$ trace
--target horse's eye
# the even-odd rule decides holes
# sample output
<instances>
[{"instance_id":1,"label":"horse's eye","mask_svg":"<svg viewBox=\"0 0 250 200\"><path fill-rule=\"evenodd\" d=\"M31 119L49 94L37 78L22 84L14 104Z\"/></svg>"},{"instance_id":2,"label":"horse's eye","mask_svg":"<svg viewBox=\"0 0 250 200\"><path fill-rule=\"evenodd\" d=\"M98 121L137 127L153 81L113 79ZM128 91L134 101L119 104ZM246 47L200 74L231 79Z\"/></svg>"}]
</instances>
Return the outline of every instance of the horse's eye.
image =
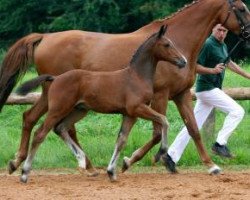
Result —
<instances>
[{"instance_id":1,"label":"horse's eye","mask_svg":"<svg viewBox=\"0 0 250 200\"><path fill-rule=\"evenodd\" d=\"M170 44L168 43L169 44L164 44L164 47L168 48L169 46L170 48Z\"/></svg>"},{"instance_id":2,"label":"horse's eye","mask_svg":"<svg viewBox=\"0 0 250 200\"><path fill-rule=\"evenodd\" d=\"M247 10L244 8L239 10L242 12L245 12Z\"/></svg>"},{"instance_id":3,"label":"horse's eye","mask_svg":"<svg viewBox=\"0 0 250 200\"><path fill-rule=\"evenodd\" d=\"M240 13L241 12L245 12L246 10L244 7L243 8L239 8Z\"/></svg>"}]
</instances>

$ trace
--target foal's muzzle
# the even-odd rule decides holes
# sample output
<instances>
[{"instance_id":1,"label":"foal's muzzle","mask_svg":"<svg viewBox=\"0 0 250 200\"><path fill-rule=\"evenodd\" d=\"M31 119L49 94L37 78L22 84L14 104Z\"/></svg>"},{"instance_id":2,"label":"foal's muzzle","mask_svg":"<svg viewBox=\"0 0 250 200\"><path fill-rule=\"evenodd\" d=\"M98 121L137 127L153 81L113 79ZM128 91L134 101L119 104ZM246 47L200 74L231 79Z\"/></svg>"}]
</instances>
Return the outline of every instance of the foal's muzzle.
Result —
<instances>
[{"instance_id":1,"label":"foal's muzzle","mask_svg":"<svg viewBox=\"0 0 250 200\"><path fill-rule=\"evenodd\" d=\"M186 66L187 62L185 59L180 59L176 61L176 65L180 68L182 68Z\"/></svg>"}]
</instances>

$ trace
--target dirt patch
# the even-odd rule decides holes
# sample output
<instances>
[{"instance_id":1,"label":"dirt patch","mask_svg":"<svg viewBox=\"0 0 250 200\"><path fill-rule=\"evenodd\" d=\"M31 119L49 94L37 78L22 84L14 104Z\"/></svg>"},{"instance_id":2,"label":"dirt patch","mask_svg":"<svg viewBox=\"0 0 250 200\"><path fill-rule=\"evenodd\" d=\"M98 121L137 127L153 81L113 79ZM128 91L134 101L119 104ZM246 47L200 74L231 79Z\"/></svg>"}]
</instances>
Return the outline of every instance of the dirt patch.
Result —
<instances>
[{"instance_id":1,"label":"dirt patch","mask_svg":"<svg viewBox=\"0 0 250 200\"><path fill-rule=\"evenodd\" d=\"M250 171L248 170L238 172L236 171L227 171L220 175L216 176L211 176L204 172L196 172L184 170L175 175L170 174L165 171L155 171L140 173L135 173L127 172L123 174L119 173L117 182L111 183L103 169L98 177L89 177L79 174L75 171L49 170L43 171L33 171L27 184L23 184L19 182L19 175L8 175L4 172L0 173L0 199L10 200L15 199L38 199L40 200L49 199L53 200L58 199L62 200L89 199L93 200L98 199L144 199L213 199L246 199L250 199Z\"/></svg>"}]
</instances>

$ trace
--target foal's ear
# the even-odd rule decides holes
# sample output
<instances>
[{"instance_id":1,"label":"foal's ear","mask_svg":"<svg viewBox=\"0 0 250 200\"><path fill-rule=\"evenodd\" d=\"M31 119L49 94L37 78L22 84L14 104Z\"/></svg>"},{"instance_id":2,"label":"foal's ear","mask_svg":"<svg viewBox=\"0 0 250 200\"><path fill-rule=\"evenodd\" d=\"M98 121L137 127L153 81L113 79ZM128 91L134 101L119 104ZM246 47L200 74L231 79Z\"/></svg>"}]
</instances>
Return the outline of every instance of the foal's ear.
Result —
<instances>
[{"instance_id":1,"label":"foal's ear","mask_svg":"<svg viewBox=\"0 0 250 200\"><path fill-rule=\"evenodd\" d=\"M167 29L168 26L166 25L162 25L158 33L158 38L160 38L166 33Z\"/></svg>"}]
</instances>

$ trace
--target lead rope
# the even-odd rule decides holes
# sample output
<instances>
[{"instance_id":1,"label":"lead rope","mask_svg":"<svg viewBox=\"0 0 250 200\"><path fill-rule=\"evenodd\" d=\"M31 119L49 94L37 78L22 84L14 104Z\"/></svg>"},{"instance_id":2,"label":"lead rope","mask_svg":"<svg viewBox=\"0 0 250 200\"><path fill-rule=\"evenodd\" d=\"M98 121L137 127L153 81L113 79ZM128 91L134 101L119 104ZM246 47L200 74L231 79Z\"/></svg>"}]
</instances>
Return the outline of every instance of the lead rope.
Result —
<instances>
[{"instance_id":1,"label":"lead rope","mask_svg":"<svg viewBox=\"0 0 250 200\"><path fill-rule=\"evenodd\" d=\"M230 56L231 57L233 53L239 45L239 44L243 42L245 40L243 38L239 38L239 40L235 45L230 51L228 54L228 55L224 61L223 63L225 67L229 62L230 60Z\"/></svg>"}]
</instances>

